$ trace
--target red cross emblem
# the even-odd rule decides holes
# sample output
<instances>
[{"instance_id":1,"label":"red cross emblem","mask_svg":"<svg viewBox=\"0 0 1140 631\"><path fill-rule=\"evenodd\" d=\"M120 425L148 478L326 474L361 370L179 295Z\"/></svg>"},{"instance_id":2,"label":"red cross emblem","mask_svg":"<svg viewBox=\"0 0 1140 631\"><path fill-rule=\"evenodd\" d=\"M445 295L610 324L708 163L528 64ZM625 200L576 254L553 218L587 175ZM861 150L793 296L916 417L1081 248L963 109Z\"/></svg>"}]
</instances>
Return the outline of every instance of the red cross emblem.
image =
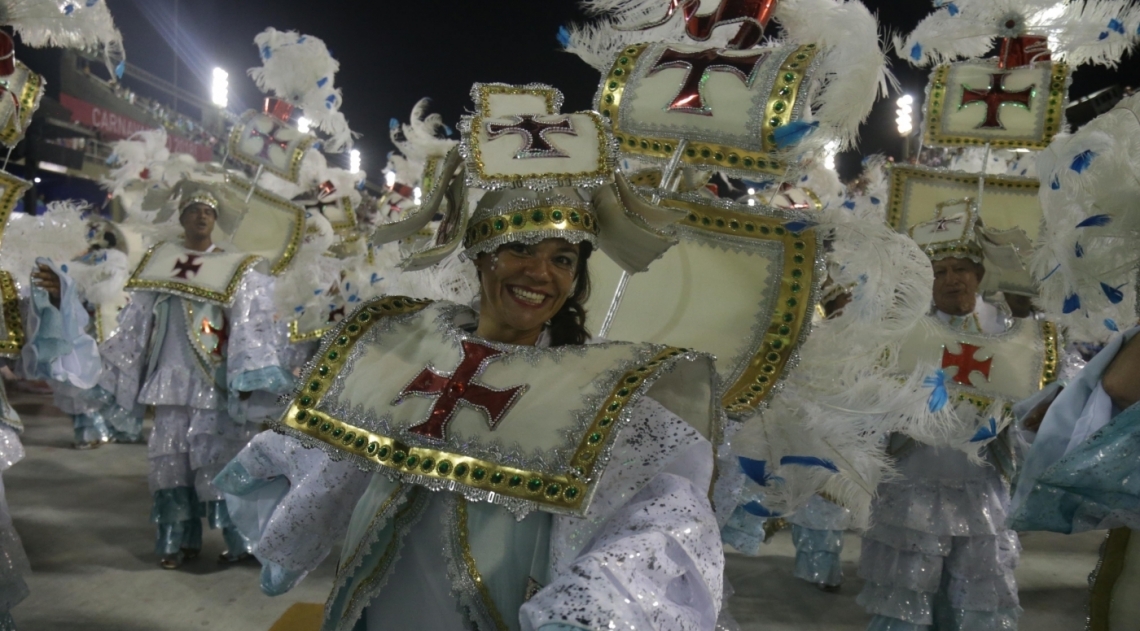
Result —
<instances>
[{"instance_id":1,"label":"red cross emblem","mask_svg":"<svg viewBox=\"0 0 1140 631\"><path fill-rule=\"evenodd\" d=\"M970 378L971 374L976 371L982 374L988 383L993 359L980 360L976 359L976 354L982 348L966 343L960 343L961 349L961 354L953 354L944 346L941 364L941 368L956 367L958 372L951 378L957 383L968 386L972 385Z\"/></svg>"},{"instance_id":2,"label":"red cross emblem","mask_svg":"<svg viewBox=\"0 0 1140 631\"><path fill-rule=\"evenodd\" d=\"M752 74L761 62L767 57L769 53L760 53L744 56L724 56L714 49L692 52L681 52L668 47L649 71L647 76L651 76L664 69L679 67L687 71L679 91L666 109L709 116L713 114L711 109L705 106L701 93L702 87L709 73L716 71L728 72L738 77L746 86L751 87Z\"/></svg>"},{"instance_id":3,"label":"red cross emblem","mask_svg":"<svg viewBox=\"0 0 1140 631\"><path fill-rule=\"evenodd\" d=\"M480 410L487 416L490 428L494 429L517 399L525 392L527 386L523 385L499 390L475 383L473 379L493 360L504 352L472 341L466 340L462 342L461 361L451 376L442 375L430 366L422 370L412 382L404 388L393 404L398 404L409 394L436 398L427 421L410 428L411 432L436 440L445 440L447 427L461 402Z\"/></svg>"},{"instance_id":4,"label":"red cross emblem","mask_svg":"<svg viewBox=\"0 0 1140 631\"><path fill-rule=\"evenodd\" d=\"M777 5L777 0L721 0L714 13L701 16L696 15L702 0L671 0L664 19L637 27L632 30L641 30L663 25L671 19L679 8L682 13L687 34L695 40L704 41L708 39L714 29L722 25L739 24L740 28L729 43L728 48L741 50L751 48L759 42L763 34L763 30L769 21Z\"/></svg>"},{"instance_id":5,"label":"red cross emblem","mask_svg":"<svg viewBox=\"0 0 1140 631\"><path fill-rule=\"evenodd\" d=\"M936 232L948 231L948 224L953 223L961 223L962 219L961 215L953 218L939 218L935 220L936 224L934 230Z\"/></svg>"},{"instance_id":6,"label":"red cross emblem","mask_svg":"<svg viewBox=\"0 0 1140 631\"><path fill-rule=\"evenodd\" d=\"M554 123L546 123L535 120L534 115L524 114L514 116L515 123L511 125L488 123L486 127L489 139L493 140L507 134L517 134L523 137L523 147L515 154L515 159L522 159L542 157L568 157L565 153L550 144L547 134L552 133L560 133L572 136L578 136L570 120L564 117Z\"/></svg>"},{"instance_id":7,"label":"red cross emblem","mask_svg":"<svg viewBox=\"0 0 1140 631\"><path fill-rule=\"evenodd\" d=\"M223 312L221 327L215 328L208 318L203 318L201 328L203 335L215 335L217 339L217 343L212 350L211 354L216 357L223 357L223 349L226 345L228 341L228 323Z\"/></svg>"},{"instance_id":8,"label":"red cross emblem","mask_svg":"<svg viewBox=\"0 0 1140 631\"><path fill-rule=\"evenodd\" d=\"M288 151L289 141L284 141L276 138L275 133L281 126L274 124L269 133L262 132L251 124L248 138L259 138L263 141L260 151L255 155L266 160L271 160L268 153L270 145L276 145L283 151Z\"/></svg>"},{"instance_id":9,"label":"red cross emblem","mask_svg":"<svg viewBox=\"0 0 1140 631\"><path fill-rule=\"evenodd\" d=\"M1036 86L1032 85L1020 91L1014 92L1007 92L1004 87L1004 80L1008 73L992 73L991 78L991 87L986 91L975 90L963 84L964 91L960 105L960 109L975 103L985 103L987 108L986 119L976 128L981 129L1005 129L1000 120L1000 109L1003 104L1010 103L1030 109L1031 102Z\"/></svg>"},{"instance_id":10,"label":"red cross emblem","mask_svg":"<svg viewBox=\"0 0 1140 631\"><path fill-rule=\"evenodd\" d=\"M199 254L187 253L185 261L180 259L175 262L173 270L175 278L188 279L190 275L196 276L199 272L202 265L199 261Z\"/></svg>"}]
</instances>

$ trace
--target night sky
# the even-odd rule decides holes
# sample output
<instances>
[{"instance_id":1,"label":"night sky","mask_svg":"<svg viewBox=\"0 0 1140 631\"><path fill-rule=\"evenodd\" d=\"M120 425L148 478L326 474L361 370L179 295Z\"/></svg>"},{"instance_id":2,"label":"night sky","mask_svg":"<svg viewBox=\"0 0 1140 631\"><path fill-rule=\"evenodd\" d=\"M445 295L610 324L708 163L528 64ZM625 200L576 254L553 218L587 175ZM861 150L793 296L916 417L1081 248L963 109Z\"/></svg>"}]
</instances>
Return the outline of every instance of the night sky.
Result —
<instances>
[{"instance_id":1,"label":"night sky","mask_svg":"<svg viewBox=\"0 0 1140 631\"><path fill-rule=\"evenodd\" d=\"M566 93L565 111L589 109L599 74L576 57L560 51L555 35L560 25L585 19L574 0L413 0L409 2L378 1L212 0L106 0L124 37L128 61L165 78L173 80L176 48L179 54L178 85L207 96L212 67L221 66L230 73L230 109L235 112L260 105L262 95L244 71L260 63L252 38L269 25L281 30L296 30L323 39L342 66L335 82L344 92L344 111L352 128L362 134L357 145L371 180L377 181L392 146L388 138L389 119L407 120L414 102L425 96L433 99L432 111L439 111L452 126L470 106L468 91L474 82L550 83ZM901 154L901 142L894 127L894 95L880 102L862 131L859 153ZM863 0L878 15L882 28L907 33L931 8L921 0ZM1071 94L1073 100L1114 83L1135 83L1140 76L1134 54L1115 73L1088 66L1075 72ZM921 95L927 75L895 58L893 69L906 91ZM840 156L840 174L849 178L858 168L858 154ZM179 37L174 38L176 6Z\"/></svg>"}]
</instances>

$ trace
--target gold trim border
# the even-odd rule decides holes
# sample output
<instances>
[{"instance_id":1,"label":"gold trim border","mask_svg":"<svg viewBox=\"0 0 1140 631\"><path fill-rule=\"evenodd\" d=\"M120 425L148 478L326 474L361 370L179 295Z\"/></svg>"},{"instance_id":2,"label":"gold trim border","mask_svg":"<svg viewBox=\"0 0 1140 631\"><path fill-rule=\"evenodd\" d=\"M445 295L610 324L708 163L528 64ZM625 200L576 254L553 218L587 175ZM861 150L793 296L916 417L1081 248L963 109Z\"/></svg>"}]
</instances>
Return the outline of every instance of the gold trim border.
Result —
<instances>
[{"instance_id":1,"label":"gold trim border","mask_svg":"<svg viewBox=\"0 0 1140 631\"><path fill-rule=\"evenodd\" d=\"M927 106L925 130L923 144L932 146L949 147L964 147L989 145L995 148L1021 148L1041 150L1047 148L1060 129L1064 116L1066 93L1066 84L1069 74L1069 66L1062 62L1052 62L1052 72L1050 78L1049 95L1043 121L1042 139L1036 141L1023 138L998 139L974 137L963 135L943 135L940 130L946 97L946 83L952 64L947 64L937 67L932 74Z\"/></svg>"},{"instance_id":2,"label":"gold trim border","mask_svg":"<svg viewBox=\"0 0 1140 631\"><path fill-rule=\"evenodd\" d=\"M479 117L491 117L489 97L493 95L512 95L527 94L539 96L545 99L547 107L546 115L559 115L558 101L562 100L562 93L556 88L550 86L540 87L536 85L523 86L489 83L478 85L478 97L477 102L480 106Z\"/></svg>"},{"instance_id":3,"label":"gold trim border","mask_svg":"<svg viewBox=\"0 0 1140 631\"><path fill-rule=\"evenodd\" d=\"M158 291L188 294L209 301L228 306L232 301L237 288L246 272L262 260L259 256L253 255L247 256L237 267L227 286L225 293L221 293L182 283L167 281L146 280L139 277L146 267L157 248L167 242L163 242L151 247L144 256L124 286L124 290L145 291Z\"/></svg>"},{"instance_id":4,"label":"gold trim border","mask_svg":"<svg viewBox=\"0 0 1140 631\"><path fill-rule=\"evenodd\" d=\"M303 135L290 158L290 164L287 171L268 163L253 159L239 150L239 137L254 117L263 114L254 110L249 110L242 117L242 123L233 127L227 142L228 154L240 162L255 168L262 167L267 171L295 183L299 176L300 165L305 155L315 142L317 137L310 135ZM272 119L272 116L264 115Z\"/></svg>"},{"instance_id":5,"label":"gold trim border","mask_svg":"<svg viewBox=\"0 0 1140 631\"><path fill-rule=\"evenodd\" d=\"M4 189L3 195L0 199L0 244L2 244L7 225L14 207L31 186L30 182L4 171L0 171L0 184Z\"/></svg>"},{"instance_id":6,"label":"gold trim border","mask_svg":"<svg viewBox=\"0 0 1140 631\"><path fill-rule=\"evenodd\" d=\"M936 182L940 181L969 186L976 188L979 174L953 171L938 170L927 168L904 165L890 167L890 176L887 216L887 222L894 230L900 230L903 214L903 207L907 183L913 178ZM1031 191L1035 198L1041 185L1036 178L1027 178L999 175L986 175L985 180L985 189L990 190L1021 191Z\"/></svg>"},{"instance_id":7,"label":"gold trim border","mask_svg":"<svg viewBox=\"0 0 1140 631\"><path fill-rule=\"evenodd\" d=\"M505 183L518 187L531 180L540 179L552 179L561 181L582 180L590 180L609 177L614 171L611 161L611 149L605 123L596 112L585 111L562 114L548 114L544 116L570 116L574 114L584 115L592 119L597 135L597 162L594 169L589 171L567 172L529 173L507 175L488 175L485 170L485 166L482 156L482 141L484 114L480 113L472 117L468 145L471 155L468 164L475 168L477 179L489 183ZM421 197L423 191L421 186Z\"/></svg>"},{"instance_id":8,"label":"gold trim border","mask_svg":"<svg viewBox=\"0 0 1140 631\"><path fill-rule=\"evenodd\" d=\"M789 53L781 65L765 108L765 116L762 128L763 153L728 145L693 142L687 144L682 162L695 166L736 169L783 176L788 166L776 156L775 129L784 122L783 118L795 107L805 77L804 72L810 66L818 52L816 44L806 44ZM629 77L649 43L632 45L617 56L609 72L602 78L602 86L595 107L612 126L614 137L622 151L665 160L670 158L681 139L645 137L629 134L621 128L620 106Z\"/></svg>"},{"instance_id":9,"label":"gold trim border","mask_svg":"<svg viewBox=\"0 0 1140 631\"><path fill-rule=\"evenodd\" d=\"M43 95L45 84L44 78L30 69L23 63L17 60L16 66L25 70L27 74L27 78L18 101L20 108L17 119L10 119L0 133L0 142L7 146L12 147L22 140L34 114L38 108Z\"/></svg>"},{"instance_id":10,"label":"gold trim border","mask_svg":"<svg viewBox=\"0 0 1140 631\"><path fill-rule=\"evenodd\" d=\"M0 339L0 355L7 354L19 355L25 342L25 335L19 309L19 296L12 276L8 271L0 270L0 302L2 302L3 315L7 332L7 339Z\"/></svg>"},{"instance_id":11,"label":"gold trim border","mask_svg":"<svg viewBox=\"0 0 1140 631\"><path fill-rule=\"evenodd\" d=\"M312 331L306 332L300 331L300 327L297 320L291 320L289 323L289 342L295 344L318 340L331 330L333 326L324 327Z\"/></svg>"},{"instance_id":12,"label":"gold trim border","mask_svg":"<svg viewBox=\"0 0 1140 631\"><path fill-rule=\"evenodd\" d=\"M1127 551L1132 533L1131 529L1122 527L1110 530L1105 540L1096 571L1095 579L1090 586L1089 595L1087 631L1108 631L1114 590L1117 582L1124 571Z\"/></svg>"},{"instance_id":13,"label":"gold trim border","mask_svg":"<svg viewBox=\"0 0 1140 631\"><path fill-rule=\"evenodd\" d=\"M357 226L357 219L354 206L350 197L346 196L341 198L341 203L345 211L347 217L346 221L334 223L329 222L334 231L339 232L350 230L354 230Z\"/></svg>"},{"instance_id":14,"label":"gold trim border","mask_svg":"<svg viewBox=\"0 0 1140 631\"><path fill-rule=\"evenodd\" d=\"M506 235L549 230L585 232L597 237L598 231L598 220L592 213L576 207L557 206L544 206L488 217L469 227L464 238L464 248L469 249L475 247L488 240ZM555 218L555 213L561 215L562 219Z\"/></svg>"},{"instance_id":15,"label":"gold trim border","mask_svg":"<svg viewBox=\"0 0 1140 631\"><path fill-rule=\"evenodd\" d=\"M255 197L279 209L293 214L293 232L281 255L272 264L269 271L270 275L277 276L287 269L301 245L306 225L305 211L302 207L252 184L231 175L227 175L226 180L227 185L231 185L244 195L253 187Z\"/></svg>"},{"instance_id":16,"label":"gold trim border","mask_svg":"<svg viewBox=\"0 0 1140 631\"><path fill-rule=\"evenodd\" d=\"M392 438L351 425L316 409L345 365L349 351L380 318L414 313L428 306L431 301L395 296L370 301L340 323L328 346L303 381L301 393L289 406L279 424L372 463L404 474L457 483L475 489L558 508L563 512L579 510L587 497L588 480L596 480L597 457L610 439L617 420L638 389L653 378L671 359L686 353L685 349L666 347L649 361L624 373L601 404L590 427L586 430L570 461L566 475L552 475L529 471L441 450L406 445Z\"/></svg>"},{"instance_id":17,"label":"gold trim border","mask_svg":"<svg viewBox=\"0 0 1140 631\"><path fill-rule=\"evenodd\" d=\"M673 199L664 199L663 204L686 210L689 214L678 224L716 234L757 240L780 241L783 246L783 275L769 326L747 367L738 379L726 389L721 401L727 413L734 415L747 415L757 410L779 381L814 309L812 298L818 244L813 230L800 233L791 232L783 225L786 219L760 216Z\"/></svg>"},{"instance_id":18,"label":"gold trim border","mask_svg":"<svg viewBox=\"0 0 1140 631\"><path fill-rule=\"evenodd\" d=\"M469 539L467 500L462 495L456 495L456 516L455 527L464 569L473 583L495 627L495 631L508 631L509 627L505 622L478 568L477 563L470 549Z\"/></svg>"}]
</instances>

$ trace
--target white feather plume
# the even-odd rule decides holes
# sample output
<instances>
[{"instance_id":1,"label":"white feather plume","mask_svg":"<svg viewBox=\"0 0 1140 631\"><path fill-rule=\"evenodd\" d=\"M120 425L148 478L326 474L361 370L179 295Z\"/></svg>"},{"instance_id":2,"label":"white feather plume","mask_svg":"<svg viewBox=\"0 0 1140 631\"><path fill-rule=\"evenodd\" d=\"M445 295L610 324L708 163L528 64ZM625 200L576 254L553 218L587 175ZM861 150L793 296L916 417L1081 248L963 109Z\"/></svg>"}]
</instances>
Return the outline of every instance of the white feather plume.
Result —
<instances>
[{"instance_id":1,"label":"white feather plume","mask_svg":"<svg viewBox=\"0 0 1140 631\"><path fill-rule=\"evenodd\" d=\"M103 0L1 0L0 5L0 24L11 25L24 44L34 47L52 46L102 51L110 71L114 72L118 63L124 60L122 36L115 25L108 7Z\"/></svg>"},{"instance_id":2,"label":"white feather plume","mask_svg":"<svg viewBox=\"0 0 1140 631\"><path fill-rule=\"evenodd\" d=\"M973 59L984 57L992 50L998 38L1018 34L1046 37L1054 58L1076 66L1089 63L1115 67L1125 52L1135 46L1137 39L1135 25L1140 19L1140 8L1131 0L962 0L942 4L907 36L895 38L895 46L902 58L917 66L946 63L960 58ZM1016 25L1012 30L1005 26L1012 21Z\"/></svg>"},{"instance_id":3,"label":"white feather plume","mask_svg":"<svg viewBox=\"0 0 1140 631\"><path fill-rule=\"evenodd\" d=\"M67 272L75 281L86 301L93 305L114 304L121 298L127 280L132 272L127 255L116 249L102 250L97 263L92 264L77 259L67 264Z\"/></svg>"},{"instance_id":4,"label":"white feather plume","mask_svg":"<svg viewBox=\"0 0 1140 631\"><path fill-rule=\"evenodd\" d=\"M24 213L12 214L4 231L0 254L4 269L10 272L22 287L26 289L29 276L34 267L36 257L47 257L60 264L67 263L87 250L87 221L84 216L91 211L90 206L85 201L66 200L47 203L46 211L41 215L31 215Z\"/></svg>"},{"instance_id":5,"label":"white feather plume","mask_svg":"<svg viewBox=\"0 0 1140 631\"><path fill-rule=\"evenodd\" d=\"M1124 330L1137 321L1136 277L1140 266L1140 213L1135 202L1140 196L1140 95L1131 96L1072 135L1058 135L1048 149L1041 154L1037 164L1044 224L1031 266L1035 277L1041 279L1038 304L1051 318L1068 327L1070 339L1085 341L1104 340L1117 329ZM1066 314L1066 302L1072 309Z\"/></svg>"},{"instance_id":6,"label":"white feather plume","mask_svg":"<svg viewBox=\"0 0 1140 631\"><path fill-rule=\"evenodd\" d=\"M323 40L313 36L300 34L295 31L279 31L271 27L256 36L254 42L258 47L262 61L262 66L249 69L248 74L263 92L273 92L276 96L301 108L314 127L328 135L323 142L324 150L337 154L351 148L353 135L344 116L339 110L342 100L341 91L334 86L334 79L340 65L330 54Z\"/></svg>"},{"instance_id":7,"label":"white feather plume","mask_svg":"<svg viewBox=\"0 0 1140 631\"><path fill-rule=\"evenodd\" d=\"M387 169L396 173L396 181L411 186L419 185L427 160L431 157L445 156L459 141L446 138L449 129L438 113L427 114L427 109L430 105L430 99L422 98L414 105L408 123L401 123L392 118L390 126L390 138L401 155L394 154L390 155Z\"/></svg>"}]
</instances>

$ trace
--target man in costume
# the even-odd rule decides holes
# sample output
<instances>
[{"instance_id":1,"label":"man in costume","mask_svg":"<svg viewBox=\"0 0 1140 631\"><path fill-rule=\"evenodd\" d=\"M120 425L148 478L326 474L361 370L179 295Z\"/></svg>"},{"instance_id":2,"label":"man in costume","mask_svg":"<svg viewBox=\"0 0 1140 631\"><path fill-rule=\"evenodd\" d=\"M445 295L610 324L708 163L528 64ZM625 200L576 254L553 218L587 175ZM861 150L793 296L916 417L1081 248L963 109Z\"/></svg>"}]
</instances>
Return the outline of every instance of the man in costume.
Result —
<instances>
[{"instance_id":1,"label":"man in costume","mask_svg":"<svg viewBox=\"0 0 1140 631\"><path fill-rule=\"evenodd\" d=\"M868 628L875 631L906 629L958 629L981 630L1015 628L1020 611L1013 572L1021 549L1015 532L1005 527L1009 479L1014 471L1016 437L1010 435L1008 405L1030 395L1055 377L1057 350L1053 325L1030 320L1011 321L977 293L985 272L981 229L971 199L946 205L937 219L913 226L910 233L930 258L934 273L933 294L934 309L926 326L918 327L900 351L900 365L936 364L930 410L953 405L965 432L974 433L968 442L982 450L984 461L962 451L937 448L895 436L889 444L902 478L882 484L873 507L874 526L864 535L859 575L867 581L857 601L875 615Z\"/></svg>"},{"instance_id":2,"label":"man in costume","mask_svg":"<svg viewBox=\"0 0 1140 631\"><path fill-rule=\"evenodd\" d=\"M334 589L326 608L325 629L386 628L392 619L432 629L562 629L622 627L712 630L720 608L723 559L716 521L708 501L717 406L710 394L710 357L651 344L586 343L583 303L588 285L587 259L596 245L631 271L643 268L669 243L628 214L654 213L619 180L615 186L608 145L593 141L605 133L591 114L534 114L541 125L556 119L588 143L559 142L560 135L547 138L556 151L519 152L520 137L488 132L512 121L497 108L525 112L551 90L548 86L476 86L494 98L484 103L490 122L467 125L464 140L477 144L485 162L460 168L461 156L453 151L422 206L398 223L380 227L376 240L387 241L417 233L447 203L443 227L429 250L411 255L412 268L433 264L462 244L481 277L481 308L395 297L373 300L349 315L325 339L278 429L376 472L353 513ZM473 170L505 164L526 172L505 189L485 193L468 221L464 180ZM564 184L552 190L542 185L552 177ZM590 178L573 176L585 164Z\"/></svg>"},{"instance_id":3,"label":"man in costume","mask_svg":"<svg viewBox=\"0 0 1140 631\"><path fill-rule=\"evenodd\" d=\"M118 332L101 346L105 369L99 382L121 414L149 404L155 406L155 428L149 439L150 486L155 498L151 517L157 526L156 551L164 568L173 569L199 553L202 543L201 517L208 517L210 528L221 528L228 548L220 560L228 563L248 556L249 544L232 525L222 494L211 482L214 476L250 438L256 428L236 414L238 400L256 390L281 391L291 386L291 378L278 366L279 337L274 326L270 278L253 269L261 259L238 252L223 252L213 243L214 225L231 223L240 211L213 186L186 179L173 189L169 210L177 209L184 236L182 244L162 242L149 251L126 285L132 301L121 313Z\"/></svg>"}]
</instances>

